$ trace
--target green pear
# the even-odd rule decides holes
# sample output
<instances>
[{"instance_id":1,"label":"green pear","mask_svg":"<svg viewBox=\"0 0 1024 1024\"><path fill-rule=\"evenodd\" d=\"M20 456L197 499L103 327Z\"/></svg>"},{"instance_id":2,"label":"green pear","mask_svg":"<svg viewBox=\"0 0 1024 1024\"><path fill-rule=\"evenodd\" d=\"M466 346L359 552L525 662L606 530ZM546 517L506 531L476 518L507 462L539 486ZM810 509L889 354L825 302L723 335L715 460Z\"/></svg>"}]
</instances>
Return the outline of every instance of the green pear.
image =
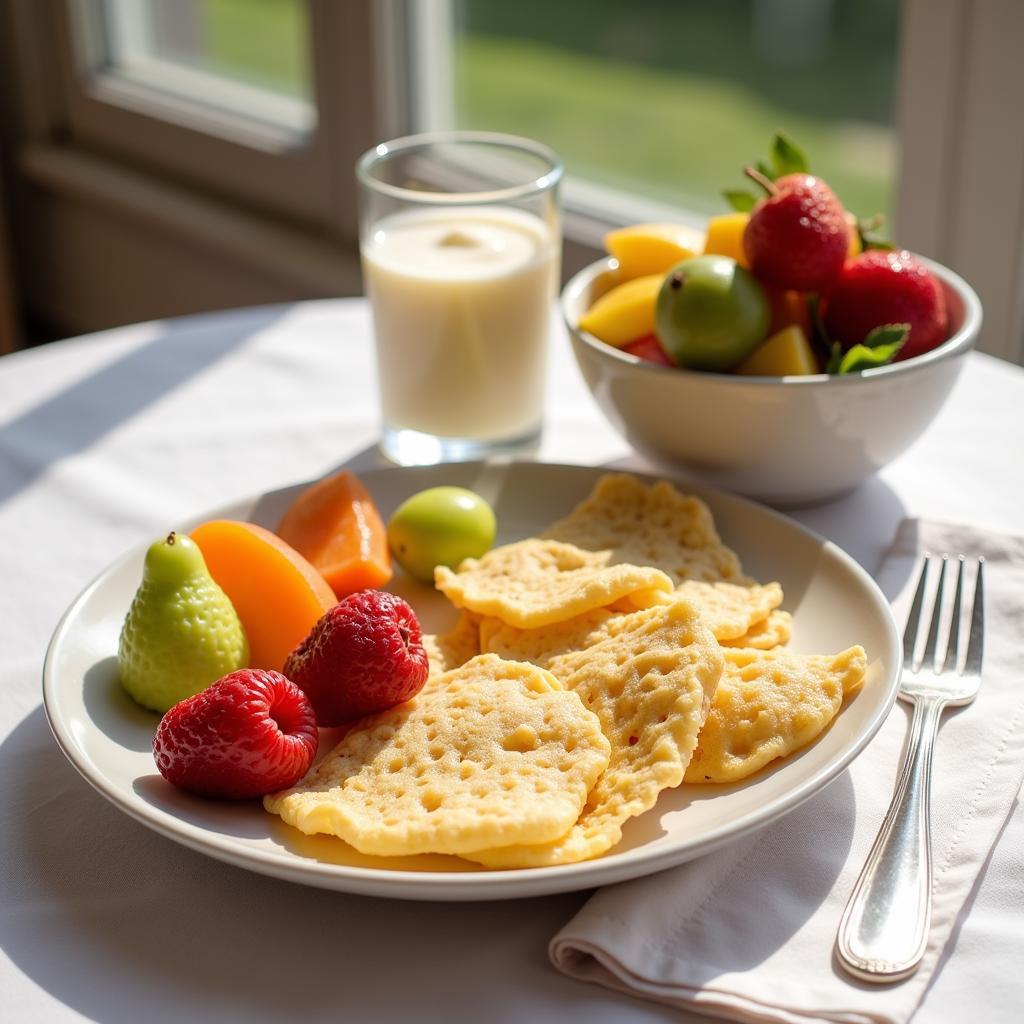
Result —
<instances>
[{"instance_id":1,"label":"green pear","mask_svg":"<svg viewBox=\"0 0 1024 1024\"><path fill-rule=\"evenodd\" d=\"M249 647L245 631L231 602L210 575L199 547L185 534L172 533L150 545L145 558L143 578L128 611L119 639L118 658L121 682L128 693L142 706L162 712L211 684L224 675L248 665Z\"/></svg>"}]
</instances>

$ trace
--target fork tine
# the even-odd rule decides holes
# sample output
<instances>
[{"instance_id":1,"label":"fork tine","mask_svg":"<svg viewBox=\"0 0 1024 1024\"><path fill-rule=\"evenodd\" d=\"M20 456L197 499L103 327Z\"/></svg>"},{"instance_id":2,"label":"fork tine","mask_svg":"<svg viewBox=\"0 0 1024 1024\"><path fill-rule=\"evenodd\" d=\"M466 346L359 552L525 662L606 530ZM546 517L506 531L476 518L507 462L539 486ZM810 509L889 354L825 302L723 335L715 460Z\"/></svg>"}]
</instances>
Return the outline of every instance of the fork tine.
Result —
<instances>
[{"instance_id":1,"label":"fork tine","mask_svg":"<svg viewBox=\"0 0 1024 1024\"><path fill-rule=\"evenodd\" d=\"M944 583L947 563L947 556L943 555L940 570L932 611L931 618L927 640L921 664L935 665L940 620L942 611Z\"/></svg>"},{"instance_id":2,"label":"fork tine","mask_svg":"<svg viewBox=\"0 0 1024 1024\"><path fill-rule=\"evenodd\" d=\"M959 555L958 560L959 564L955 588L953 607L944 665L940 669L936 666L936 670L944 673L956 671L959 661L960 639L960 627L962 603L962 594L965 563L964 555Z\"/></svg>"},{"instance_id":3,"label":"fork tine","mask_svg":"<svg viewBox=\"0 0 1024 1024\"><path fill-rule=\"evenodd\" d=\"M964 669L965 674L980 676L982 666L983 650L984 618L984 558L979 558L973 603L969 638Z\"/></svg>"},{"instance_id":4,"label":"fork tine","mask_svg":"<svg viewBox=\"0 0 1024 1024\"><path fill-rule=\"evenodd\" d=\"M930 555L926 554L923 561L916 590L906 624L903 637L904 663L905 667L912 667L913 663L919 625L929 569Z\"/></svg>"}]
</instances>

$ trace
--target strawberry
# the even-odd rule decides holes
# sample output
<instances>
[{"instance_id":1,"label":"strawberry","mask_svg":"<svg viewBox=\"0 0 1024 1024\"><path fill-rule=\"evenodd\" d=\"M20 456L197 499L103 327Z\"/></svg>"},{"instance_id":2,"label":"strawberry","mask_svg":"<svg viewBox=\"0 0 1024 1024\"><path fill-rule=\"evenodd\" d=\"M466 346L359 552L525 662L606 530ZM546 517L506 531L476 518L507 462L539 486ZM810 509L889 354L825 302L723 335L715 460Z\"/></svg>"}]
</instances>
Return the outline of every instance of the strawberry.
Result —
<instances>
[{"instance_id":1,"label":"strawberry","mask_svg":"<svg viewBox=\"0 0 1024 1024\"><path fill-rule=\"evenodd\" d=\"M348 596L323 615L306 638L288 657L283 670L309 697L321 726L332 726L403 703L416 695L425 683L429 669L419 623L411 607L401 598L384 591L366 590Z\"/></svg>"},{"instance_id":2,"label":"strawberry","mask_svg":"<svg viewBox=\"0 0 1024 1024\"><path fill-rule=\"evenodd\" d=\"M753 208L743 236L744 252L753 272L762 282L782 289L809 292L824 291L840 272L849 247L850 229L843 207L826 183L813 175L801 173L784 175L773 182L748 168L747 173L758 180L769 194Z\"/></svg>"},{"instance_id":3,"label":"strawberry","mask_svg":"<svg viewBox=\"0 0 1024 1024\"><path fill-rule=\"evenodd\" d=\"M622 346L622 350L639 358L659 365L672 367L676 365L668 356L655 334L649 334L629 344Z\"/></svg>"},{"instance_id":4,"label":"strawberry","mask_svg":"<svg viewBox=\"0 0 1024 1024\"><path fill-rule=\"evenodd\" d=\"M846 264L824 302L823 312L826 331L846 348L863 341L872 330L880 325L902 323L910 326L908 339L895 359L901 361L923 353L942 343L948 335L948 322L944 295L940 286L921 261L905 250L895 251L869 250Z\"/></svg>"},{"instance_id":5,"label":"strawberry","mask_svg":"<svg viewBox=\"0 0 1024 1024\"><path fill-rule=\"evenodd\" d=\"M314 711L305 694L279 672L245 669L230 673L202 691L175 704L161 719L153 743L154 758L161 774L175 786L198 795L238 799L257 797L290 787L303 777L310 767L319 742Z\"/></svg>"}]
</instances>

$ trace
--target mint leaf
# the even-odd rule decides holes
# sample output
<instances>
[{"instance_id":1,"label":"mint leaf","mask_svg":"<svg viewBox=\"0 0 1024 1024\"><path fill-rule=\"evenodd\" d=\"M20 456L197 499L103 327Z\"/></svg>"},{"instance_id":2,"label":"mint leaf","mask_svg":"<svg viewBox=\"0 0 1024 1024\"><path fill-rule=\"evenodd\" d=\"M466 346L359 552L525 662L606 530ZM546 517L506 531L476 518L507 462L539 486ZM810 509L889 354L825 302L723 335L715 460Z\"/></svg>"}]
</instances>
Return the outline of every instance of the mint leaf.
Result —
<instances>
[{"instance_id":1,"label":"mint leaf","mask_svg":"<svg viewBox=\"0 0 1024 1024\"><path fill-rule=\"evenodd\" d=\"M902 344L908 337L911 327L909 323L893 323L879 326L871 330L862 343L866 348L873 349L896 343Z\"/></svg>"},{"instance_id":2,"label":"mint leaf","mask_svg":"<svg viewBox=\"0 0 1024 1024\"><path fill-rule=\"evenodd\" d=\"M781 132L776 132L772 140L771 153L771 158L775 171L774 178L793 173L808 173L809 169L807 158L802 150L794 142Z\"/></svg>"},{"instance_id":3,"label":"mint leaf","mask_svg":"<svg viewBox=\"0 0 1024 1024\"><path fill-rule=\"evenodd\" d=\"M905 343L901 341L872 348L859 344L849 349L843 357L836 372L840 374L848 374L888 364L893 360Z\"/></svg>"},{"instance_id":4,"label":"mint leaf","mask_svg":"<svg viewBox=\"0 0 1024 1024\"><path fill-rule=\"evenodd\" d=\"M737 212L749 212L756 205L757 199L751 191L743 190L725 189L722 194L729 203L733 210Z\"/></svg>"}]
</instances>

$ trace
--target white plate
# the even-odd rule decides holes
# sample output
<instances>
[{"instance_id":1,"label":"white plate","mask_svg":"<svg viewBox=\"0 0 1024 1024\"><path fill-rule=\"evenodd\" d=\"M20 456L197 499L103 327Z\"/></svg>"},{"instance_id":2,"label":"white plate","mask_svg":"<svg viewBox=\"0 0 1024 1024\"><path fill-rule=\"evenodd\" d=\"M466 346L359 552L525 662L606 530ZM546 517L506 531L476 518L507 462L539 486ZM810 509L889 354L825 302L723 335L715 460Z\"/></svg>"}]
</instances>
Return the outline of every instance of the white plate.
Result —
<instances>
[{"instance_id":1,"label":"white plate","mask_svg":"<svg viewBox=\"0 0 1024 1024\"><path fill-rule=\"evenodd\" d=\"M840 549L779 514L740 498L687 486L709 503L723 539L738 552L746 572L761 580L780 580L795 623L790 647L800 652L835 652L860 642L868 653L868 678L824 735L806 749L741 784L724 787L684 786L662 793L655 808L626 825L622 842L604 857L581 864L513 871L488 871L452 857L430 856L397 859L365 857L333 837L307 837L263 811L258 802L224 803L193 798L166 784L156 771L150 748L158 717L136 706L118 686L115 655L120 626L141 575L144 545L119 559L77 598L58 625L47 653L43 683L45 708L58 744L87 781L122 810L165 836L208 855L262 873L325 888L392 898L466 900L525 897L594 887L659 871L706 853L787 813L835 778L863 748L880 725L895 699L900 640L887 602L868 574ZM602 470L517 462L490 466L475 464L369 471L361 476L385 517L406 497L427 486L443 483L469 486L492 500L499 518L501 543L535 534L586 495ZM455 616L443 597L396 574L394 589L411 601L428 632L446 626ZM207 517L248 519L272 527L301 485L215 511Z\"/></svg>"}]
</instances>

